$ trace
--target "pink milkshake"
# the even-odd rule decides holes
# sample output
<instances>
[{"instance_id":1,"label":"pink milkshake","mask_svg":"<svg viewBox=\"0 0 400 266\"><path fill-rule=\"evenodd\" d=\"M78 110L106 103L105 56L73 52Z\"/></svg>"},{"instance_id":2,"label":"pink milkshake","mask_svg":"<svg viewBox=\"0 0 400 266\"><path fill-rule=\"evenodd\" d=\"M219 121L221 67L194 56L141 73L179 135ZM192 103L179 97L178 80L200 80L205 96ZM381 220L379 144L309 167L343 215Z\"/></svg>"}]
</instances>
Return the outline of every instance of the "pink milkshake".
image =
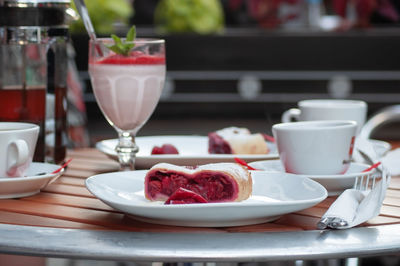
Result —
<instances>
[{"instance_id":1,"label":"pink milkshake","mask_svg":"<svg viewBox=\"0 0 400 266\"><path fill-rule=\"evenodd\" d=\"M89 62L89 71L94 92L97 101L102 111L109 123L119 130L131 132L135 134L149 118L153 112L159 100L164 83L166 74L165 57L162 55L147 55L140 52L133 52L128 57L117 55L112 55L101 60L93 62Z\"/></svg>"}]
</instances>

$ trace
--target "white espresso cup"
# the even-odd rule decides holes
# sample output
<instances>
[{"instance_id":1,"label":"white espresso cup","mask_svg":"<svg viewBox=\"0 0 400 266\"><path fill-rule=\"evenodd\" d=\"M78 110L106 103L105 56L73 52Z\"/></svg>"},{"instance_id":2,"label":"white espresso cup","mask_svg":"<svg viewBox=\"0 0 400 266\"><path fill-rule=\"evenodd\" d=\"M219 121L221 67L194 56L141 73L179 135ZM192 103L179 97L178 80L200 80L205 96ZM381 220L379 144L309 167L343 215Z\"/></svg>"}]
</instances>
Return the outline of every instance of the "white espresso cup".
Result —
<instances>
[{"instance_id":1,"label":"white espresso cup","mask_svg":"<svg viewBox=\"0 0 400 266\"><path fill-rule=\"evenodd\" d=\"M350 164L354 146L357 125L355 121L345 120L335 120L327 121L325 120L321 121L310 121L286 123L282 123L273 125L272 129L276 142L280 159L287 173L313 175L333 175L342 174L346 172Z\"/></svg>"},{"instance_id":2,"label":"white espresso cup","mask_svg":"<svg viewBox=\"0 0 400 266\"><path fill-rule=\"evenodd\" d=\"M39 126L31 123L13 122L0 122L0 177L18 177L23 176L25 172L29 167L32 161L39 133Z\"/></svg>"},{"instance_id":3,"label":"white espresso cup","mask_svg":"<svg viewBox=\"0 0 400 266\"><path fill-rule=\"evenodd\" d=\"M325 99L313 99L309 100L298 101L298 108L293 108L284 112L281 119L283 123L297 121L330 120L352 120L357 122L357 134L359 134L365 122L367 114L367 105L364 101L356 100Z\"/></svg>"}]
</instances>

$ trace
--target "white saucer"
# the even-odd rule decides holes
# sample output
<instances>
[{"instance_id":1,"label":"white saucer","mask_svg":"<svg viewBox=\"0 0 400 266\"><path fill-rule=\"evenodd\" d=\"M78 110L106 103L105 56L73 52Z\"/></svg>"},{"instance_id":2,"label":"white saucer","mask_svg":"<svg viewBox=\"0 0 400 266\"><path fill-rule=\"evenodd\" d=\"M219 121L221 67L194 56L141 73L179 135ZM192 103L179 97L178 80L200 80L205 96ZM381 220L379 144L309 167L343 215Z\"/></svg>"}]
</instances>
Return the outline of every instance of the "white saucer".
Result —
<instances>
[{"instance_id":1,"label":"white saucer","mask_svg":"<svg viewBox=\"0 0 400 266\"><path fill-rule=\"evenodd\" d=\"M14 198L18 198L30 196L39 193L42 188L46 187L50 183L56 180L64 171L64 168L58 173L54 174L50 174L61 166L58 165L45 163L32 162L24 177L0 178L0 199ZM42 173L48 173L46 174L40 174Z\"/></svg>"},{"instance_id":2,"label":"white saucer","mask_svg":"<svg viewBox=\"0 0 400 266\"><path fill-rule=\"evenodd\" d=\"M302 175L308 177L324 186L327 190L329 196L338 195L342 193L345 189L352 188L354 184L355 180L357 176L365 176L373 174L376 170L371 170L367 172L363 173L361 172L366 169L370 166L362 163L351 163L349 168L345 174L339 175ZM274 172L285 172L284 168L280 160L266 160L264 161L260 161L249 163L249 165L257 169Z\"/></svg>"}]
</instances>

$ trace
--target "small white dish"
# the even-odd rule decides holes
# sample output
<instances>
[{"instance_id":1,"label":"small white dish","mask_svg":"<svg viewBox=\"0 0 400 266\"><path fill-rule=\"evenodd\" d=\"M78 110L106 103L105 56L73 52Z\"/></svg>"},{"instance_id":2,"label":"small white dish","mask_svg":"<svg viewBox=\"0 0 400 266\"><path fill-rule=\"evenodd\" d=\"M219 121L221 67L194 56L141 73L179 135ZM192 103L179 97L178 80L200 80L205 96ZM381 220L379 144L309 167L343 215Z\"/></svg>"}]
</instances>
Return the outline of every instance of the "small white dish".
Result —
<instances>
[{"instance_id":1,"label":"small white dish","mask_svg":"<svg viewBox=\"0 0 400 266\"><path fill-rule=\"evenodd\" d=\"M327 190L329 196L339 195L346 189L353 187L356 177L361 176L365 176L373 174L375 171L374 169L364 173L361 172L371 166L361 163L351 163L348 170L344 174L334 175L303 175L319 183L324 186ZM280 160L266 160L264 161L260 161L249 163L249 165L257 169L271 172L284 173L285 170Z\"/></svg>"},{"instance_id":2,"label":"small white dish","mask_svg":"<svg viewBox=\"0 0 400 266\"><path fill-rule=\"evenodd\" d=\"M126 213L135 219L147 222L159 224L182 226L210 227L237 226L268 222L277 219L282 215L311 207L324 200L327 196L327 192L324 187L308 178L284 173L270 173L259 171L252 172L253 182L253 192L250 198L241 202L215 203L165 205L161 202L152 202L144 197L144 180L147 170L138 170L129 172L118 172L95 175L86 180L86 186L92 194L110 206Z\"/></svg>"},{"instance_id":3,"label":"small white dish","mask_svg":"<svg viewBox=\"0 0 400 266\"><path fill-rule=\"evenodd\" d=\"M39 193L42 188L46 187L50 183L56 180L64 172L64 168L59 172L55 174L51 173L61 167L58 165L46 163L32 162L30 166L27 171L23 177L8 177L0 178L0 199L16 198L20 198L30 196Z\"/></svg>"},{"instance_id":4,"label":"small white dish","mask_svg":"<svg viewBox=\"0 0 400 266\"><path fill-rule=\"evenodd\" d=\"M279 158L275 143L268 142L268 146L271 151L267 154L257 154L253 155L245 154L236 155L232 154L208 154L208 137L202 136L145 136L145 137L136 137L136 143L139 147L139 151L136 158L136 167L138 168L147 169L160 162L170 163L180 165L197 165L209 163L226 162L234 162L234 157L238 157L248 162L260 160L275 159ZM109 139L96 143L96 148L107 155L114 160L118 160L115 150L118 140L116 139ZM173 144L178 150L180 154L151 155L152 148L155 146L161 146L164 144Z\"/></svg>"}]
</instances>

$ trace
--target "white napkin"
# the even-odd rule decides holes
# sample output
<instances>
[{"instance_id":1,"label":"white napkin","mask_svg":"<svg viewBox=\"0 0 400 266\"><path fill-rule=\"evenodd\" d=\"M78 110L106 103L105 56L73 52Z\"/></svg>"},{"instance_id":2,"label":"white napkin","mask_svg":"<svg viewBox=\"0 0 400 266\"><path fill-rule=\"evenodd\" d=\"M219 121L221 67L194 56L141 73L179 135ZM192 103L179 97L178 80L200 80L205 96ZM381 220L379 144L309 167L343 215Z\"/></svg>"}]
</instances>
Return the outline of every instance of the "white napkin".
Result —
<instances>
[{"instance_id":1,"label":"white napkin","mask_svg":"<svg viewBox=\"0 0 400 266\"><path fill-rule=\"evenodd\" d=\"M390 181L390 176L385 168L383 168L381 181L370 191L362 191L354 189L348 189L344 191L330 207L320 220L323 221L327 221L327 227L320 223L317 225L321 229L328 227L336 229L344 229L356 226L378 215L384 199L385 198L386 190Z\"/></svg>"},{"instance_id":2,"label":"white napkin","mask_svg":"<svg viewBox=\"0 0 400 266\"><path fill-rule=\"evenodd\" d=\"M323 229L327 227L338 229L344 229L353 227L365 222L374 217L379 215L382 204L386 194L387 187L389 186L391 174L398 175L400 174L400 149L390 151L385 155L377 154L371 142L365 139L358 138L356 141L356 149L352 158L356 161L365 163L365 160L357 150L357 147L362 148L363 152L369 155L374 162L382 161L379 167L380 172L373 174L377 176L381 176L381 179L371 191L362 191L354 189L347 189L340 195L323 216L318 224L318 228Z\"/></svg>"},{"instance_id":3,"label":"white napkin","mask_svg":"<svg viewBox=\"0 0 400 266\"><path fill-rule=\"evenodd\" d=\"M390 151L382 158L380 160L385 167L387 168L391 175L400 175L400 148L397 148L397 149Z\"/></svg>"},{"instance_id":4,"label":"white napkin","mask_svg":"<svg viewBox=\"0 0 400 266\"><path fill-rule=\"evenodd\" d=\"M355 148L353 152L353 158L352 158L355 162L364 163L368 164L368 163L360 153L359 150L360 149L365 153L369 155L374 160L378 159L382 154L379 154L376 152L372 142L367 139L359 137L357 137L355 143Z\"/></svg>"},{"instance_id":5,"label":"white napkin","mask_svg":"<svg viewBox=\"0 0 400 266\"><path fill-rule=\"evenodd\" d=\"M357 138L356 140L355 149L353 155L353 161L363 163L368 163L362 156L358 150L359 148L371 157L376 162L381 161L382 165L386 168L391 175L400 175L400 148L393 150L389 151L385 154L380 153L376 151L372 142L367 139Z\"/></svg>"}]
</instances>

